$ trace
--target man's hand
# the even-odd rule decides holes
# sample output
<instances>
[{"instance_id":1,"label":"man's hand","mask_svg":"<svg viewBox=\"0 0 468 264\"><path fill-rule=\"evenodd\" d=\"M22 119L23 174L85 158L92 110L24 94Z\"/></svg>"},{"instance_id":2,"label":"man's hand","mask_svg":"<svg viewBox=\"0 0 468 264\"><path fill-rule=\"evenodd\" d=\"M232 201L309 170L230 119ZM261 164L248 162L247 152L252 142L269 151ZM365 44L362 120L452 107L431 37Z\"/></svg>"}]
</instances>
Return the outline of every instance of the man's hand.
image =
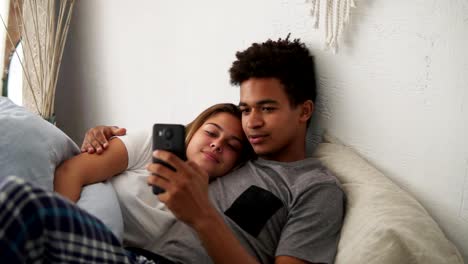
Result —
<instances>
[{"instance_id":1,"label":"man's hand","mask_svg":"<svg viewBox=\"0 0 468 264\"><path fill-rule=\"evenodd\" d=\"M177 218L189 226L197 233L198 237L212 259L214 263L239 264L237 263L250 264L258 264L255 258L246 251L226 224L221 216L209 199L208 188L209 178L206 172L193 162L189 161L184 162L175 155L169 152L163 151L154 151L153 156L168 163L178 171L175 172L161 164L152 163L147 166L147 170L151 173L147 181L150 185L155 185L166 190L164 193L158 195L159 200L165 204ZM223 240L223 244L218 242Z\"/></svg>"},{"instance_id":2,"label":"man's hand","mask_svg":"<svg viewBox=\"0 0 468 264\"><path fill-rule=\"evenodd\" d=\"M111 137L116 136L122 136L126 134L126 128L120 128L116 126L98 126L88 130L85 135L81 148L81 152L87 152L90 154L94 153L101 154L109 145L108 141Z\"/></svg>"},{"instance_id":3,"label":"man's hand","mask_svg":"<svg viewBox=\"0 0 468 264\"><path fill-rule=\"evenodd\" d=\"M165 203L178 219L195 228L201 222L206 221L208 216L216 211L210 201L208 195L208 186L209 178L206 172L201 169L198 165L190 161L184 162L175 155L169 152L160 150L154 152L153 156L168 163L178 171L175 172L162 164L152 163L147 166L147 170L152 174L148 178L148 184L157 186L166 189L164 193L158 195L160 201Z\"/></svg>"}]
</instances>

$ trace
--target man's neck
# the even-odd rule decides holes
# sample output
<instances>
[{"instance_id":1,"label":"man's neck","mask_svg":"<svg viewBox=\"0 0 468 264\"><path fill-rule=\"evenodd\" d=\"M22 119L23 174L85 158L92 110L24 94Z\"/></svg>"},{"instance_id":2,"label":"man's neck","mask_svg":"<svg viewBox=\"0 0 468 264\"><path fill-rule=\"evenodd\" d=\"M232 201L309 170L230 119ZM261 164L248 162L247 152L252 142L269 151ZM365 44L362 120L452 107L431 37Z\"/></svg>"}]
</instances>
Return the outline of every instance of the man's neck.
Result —
<instances>
[{"instance_id":1,"label":"man's neck","mask_svg":"<svg viewBox=\"0 0 468 264\"><path fill-rule=\"evenodd\" d=\"M281 162L293 162L301 160L304 160L306 157L305 145L305 141L300 144L291 145L279 150L274 153L265 155L259 155L260 158L267 160L269 160Z\"/></svg>"}]
</instances>

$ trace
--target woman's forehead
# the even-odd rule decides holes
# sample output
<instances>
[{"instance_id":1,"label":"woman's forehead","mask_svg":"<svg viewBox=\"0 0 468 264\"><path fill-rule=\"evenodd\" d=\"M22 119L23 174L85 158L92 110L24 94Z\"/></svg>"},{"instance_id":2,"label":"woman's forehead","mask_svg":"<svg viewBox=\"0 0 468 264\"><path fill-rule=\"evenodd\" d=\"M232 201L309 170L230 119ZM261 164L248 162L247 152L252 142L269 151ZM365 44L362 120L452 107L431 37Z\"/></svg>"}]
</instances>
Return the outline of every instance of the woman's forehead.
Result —
<instances>
[{"instance_id":1,"label":"woman's forehead","mask_svg":"<svg viewBox=\"0 0 468 264\"><path fill-rule=\"evenodd\" d=\"M214 115L207 119L204 123L204 125L212 126L222 131L241 137L243 136L243 132L241 122L241 120L237 117L229 113L223 112L221 112Z\"/></svg>"}]
</instances>

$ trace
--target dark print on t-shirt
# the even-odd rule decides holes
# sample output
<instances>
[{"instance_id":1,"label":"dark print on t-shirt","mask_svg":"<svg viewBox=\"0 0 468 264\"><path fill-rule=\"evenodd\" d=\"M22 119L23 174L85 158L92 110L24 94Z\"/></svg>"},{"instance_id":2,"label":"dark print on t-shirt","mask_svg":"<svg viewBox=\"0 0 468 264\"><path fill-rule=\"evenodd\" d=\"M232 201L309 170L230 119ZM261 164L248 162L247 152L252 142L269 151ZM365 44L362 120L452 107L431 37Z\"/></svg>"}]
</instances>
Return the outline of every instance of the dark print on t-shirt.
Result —
<instances>
[{"instance_id":1,"label":"dark print on t-shirt","mask_svg":"<svg viewBox=\"0 0 468 264\"><path fill-rule=\"evenodd\" d=\"M272 193L266 190L256 186L250 186L247 190L242 193L226 211L225 214L244 230L256 238L266 223L276 211L283 207L282 201Z\"/></svg>"}]
</instances>

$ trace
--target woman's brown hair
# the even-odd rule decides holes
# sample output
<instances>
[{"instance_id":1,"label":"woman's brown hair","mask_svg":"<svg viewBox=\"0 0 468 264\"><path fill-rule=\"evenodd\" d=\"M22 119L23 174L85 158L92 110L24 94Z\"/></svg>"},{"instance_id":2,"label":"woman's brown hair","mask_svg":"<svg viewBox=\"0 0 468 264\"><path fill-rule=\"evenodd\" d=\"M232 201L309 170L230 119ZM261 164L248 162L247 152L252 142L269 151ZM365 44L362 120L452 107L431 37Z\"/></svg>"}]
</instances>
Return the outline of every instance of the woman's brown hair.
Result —
<instances>
[{"instance_id":1,"label":"woman's brown hair","mask_svg":"<svg viewBox=\"0 0 468 264\"><path fill-rule=\"evenodd\" d=\"M219 113L227 113L237 118L241 121L242 114L238 107L231 103L223 103L219 104L216 104L208 108L198 115L193 121L186 125L186 136L185 141L186 147L190 141L197 130L210 118L215 115ZM254 151L245 136L243 136L242 145L242 149L239 161L238 163L243 163L255 157Z\"/></svg>"}]
</instances>

